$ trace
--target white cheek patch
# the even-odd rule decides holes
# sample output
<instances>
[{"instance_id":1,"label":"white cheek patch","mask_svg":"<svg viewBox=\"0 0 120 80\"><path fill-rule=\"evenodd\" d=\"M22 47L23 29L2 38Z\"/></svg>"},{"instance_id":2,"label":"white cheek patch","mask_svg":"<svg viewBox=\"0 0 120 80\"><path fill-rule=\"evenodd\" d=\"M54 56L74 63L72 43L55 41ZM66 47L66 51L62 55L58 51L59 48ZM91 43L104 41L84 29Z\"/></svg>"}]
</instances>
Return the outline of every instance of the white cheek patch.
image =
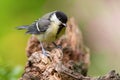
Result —
<instances>
[{"instance_id":1,"label":"white cheek patch","mask_svg":"<svg viewBox=\"0 0 120 80\"><path fill-rule=\"evenodd\" d=\"M57 24L61 24L61 22L57 17L55 14L55 12L51 17L51 19L49 19Z\"/></svg>"}]
</instances>

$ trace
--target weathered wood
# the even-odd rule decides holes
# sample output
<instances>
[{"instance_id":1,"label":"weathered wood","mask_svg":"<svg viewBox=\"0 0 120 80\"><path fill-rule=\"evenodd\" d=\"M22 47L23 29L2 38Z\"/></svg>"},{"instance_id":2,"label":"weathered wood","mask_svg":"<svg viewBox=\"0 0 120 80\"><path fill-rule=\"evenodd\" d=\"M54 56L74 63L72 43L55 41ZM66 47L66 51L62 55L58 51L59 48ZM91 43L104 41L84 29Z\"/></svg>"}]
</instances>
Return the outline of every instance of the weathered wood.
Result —
<instances>
[{"instance_id":1,"label":"weathered wood","mask_svg":"<svg viewBox=\"0 0 120 80\"><path fill-rule=\"evenodd\" d=\"M112 71L106 75L102 77L95 78L91 77L87 77L87 73L88 67L90 63L89 57L90 58L89 50L88 48L84 46L82 38L82 34L75 22L73 18L71 18L68 23L67 25L66 34L58 40L56 42L57 45L61 46L61 48L56 48L54 45L50 44L44 44L44 47L49 55L49 57L46 56L42 54L40 47L40 44L36 37L34 36L31 37L28 42L27 48L26 48L28 60L23 74L21 78L18 80L120 80L120 76L114 71Z\"/></svg>"}]
</instances>

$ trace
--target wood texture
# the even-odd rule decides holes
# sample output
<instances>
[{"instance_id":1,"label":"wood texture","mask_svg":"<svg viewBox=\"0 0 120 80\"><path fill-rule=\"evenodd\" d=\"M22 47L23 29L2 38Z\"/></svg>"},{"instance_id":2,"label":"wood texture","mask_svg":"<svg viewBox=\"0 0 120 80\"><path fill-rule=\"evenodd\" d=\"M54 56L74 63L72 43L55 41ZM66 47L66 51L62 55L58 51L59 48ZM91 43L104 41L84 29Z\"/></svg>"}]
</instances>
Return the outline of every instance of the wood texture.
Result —
<instances>
[{"instance_id":1,"label":"wood texture","mask_svg":"<svg viewBox=\"0 0 120 80\"><path fill-rule=\"evenodd\" d=\"M85 47L85 46L83 43L82 35L81 31L80 31L78 26L75 22L74 18L71 18L68 22L66 31L65 35L55 42L58 46L62 46L61 47L57 48L52 44L45 44L44 42L44 47L49 55L49 57L46 56L42 54L39 41L37 39L35 36L33 36L29 39L28 44L26 50L28 59L26 64L25 69L23 74L19 80L120 80L120 78L119 74L114 71L112 71L106 75L105 76L96 78L92 77L88 77L87 74L88 68L90 63L90 59L89 48Z\"/></svg>"}]
</instances>

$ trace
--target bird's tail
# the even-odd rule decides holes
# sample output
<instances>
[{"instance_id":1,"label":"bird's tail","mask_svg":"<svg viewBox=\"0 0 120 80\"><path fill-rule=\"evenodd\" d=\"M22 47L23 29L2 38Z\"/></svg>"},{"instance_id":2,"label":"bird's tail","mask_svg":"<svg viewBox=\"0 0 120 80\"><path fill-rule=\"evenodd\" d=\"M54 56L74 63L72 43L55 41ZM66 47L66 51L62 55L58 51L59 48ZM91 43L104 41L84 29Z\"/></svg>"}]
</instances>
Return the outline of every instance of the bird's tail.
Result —
<instances>
[{"instance_id":1,"label":"bird's tail","mask_svg":"<svg viewBox=\"0 0 120 80\"><path fill-rule=\"evenodd\" d=\"M21 30L25 29L28 30L29 26L27 25L23 26L20 26L16 27L16 29Z\"/></svg>"}]
</instances>

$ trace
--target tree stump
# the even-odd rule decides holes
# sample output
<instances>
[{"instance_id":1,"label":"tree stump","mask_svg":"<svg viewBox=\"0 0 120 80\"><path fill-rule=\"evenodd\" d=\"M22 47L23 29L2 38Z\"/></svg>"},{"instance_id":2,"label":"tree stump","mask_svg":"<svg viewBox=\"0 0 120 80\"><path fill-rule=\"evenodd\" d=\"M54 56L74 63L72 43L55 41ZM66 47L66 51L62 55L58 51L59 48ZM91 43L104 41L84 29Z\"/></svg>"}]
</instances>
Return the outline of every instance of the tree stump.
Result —
<instances>
[{"instance_id":1,"label":"tree stump","mask_svg":"<svg viewBox=\"0 0 120 80\"><path fill-rule=\"evenodd\" d=\"M34 35L29 39L28 44L26 50L28 59L25 68L24 72L22 76L19 80L120 80L120 76L114 71L112 71L106 75L102 77L95 78L91 77L87 77L87 73L90 62L90 57L89 48L86 47L83 43L82 34L78 26L75 22L74 18L70 18L70 19L67 24L67 27L65 35L60 38L60 39L55 42L58 46L62 46L60 48L56 47L52 44L45 44L44 42L44 47L49 55L48 57L42 54L41 50L40 43Z\"/></svg>"}]
</instances>

